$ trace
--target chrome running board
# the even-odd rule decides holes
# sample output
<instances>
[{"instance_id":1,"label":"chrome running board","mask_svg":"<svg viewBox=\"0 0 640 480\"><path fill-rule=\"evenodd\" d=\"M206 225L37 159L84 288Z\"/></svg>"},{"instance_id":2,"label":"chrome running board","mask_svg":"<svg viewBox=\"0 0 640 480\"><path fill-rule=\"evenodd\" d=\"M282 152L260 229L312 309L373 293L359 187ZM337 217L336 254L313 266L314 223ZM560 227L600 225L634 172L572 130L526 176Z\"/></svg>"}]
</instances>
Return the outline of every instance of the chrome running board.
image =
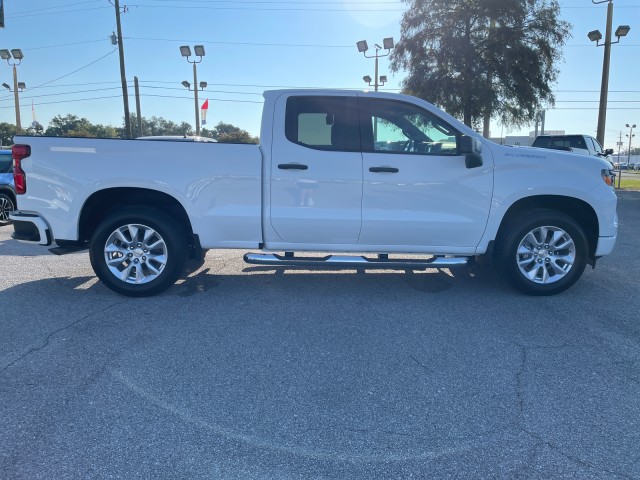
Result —
<instances>
[{"instance_id":1,"label":"chrome running board","mask_svg":"<svg viewBox=\"0 0 640 480\"><path fill-rule=\"evenodd\" d=\"M423 270L431 268L447 268L467 265L470 257L451 257L435 256L431 258L419 259L390 259L387 254L379 254L375 259L362 256L329 255L322 257L297 257L291 252L287 252L283 255L275 254L268 254L248 253L244 255L244 262L251 264L273 266L292 266L312 268L357 269L380 269L403 270Z\"/></svg>"}]
</instances>

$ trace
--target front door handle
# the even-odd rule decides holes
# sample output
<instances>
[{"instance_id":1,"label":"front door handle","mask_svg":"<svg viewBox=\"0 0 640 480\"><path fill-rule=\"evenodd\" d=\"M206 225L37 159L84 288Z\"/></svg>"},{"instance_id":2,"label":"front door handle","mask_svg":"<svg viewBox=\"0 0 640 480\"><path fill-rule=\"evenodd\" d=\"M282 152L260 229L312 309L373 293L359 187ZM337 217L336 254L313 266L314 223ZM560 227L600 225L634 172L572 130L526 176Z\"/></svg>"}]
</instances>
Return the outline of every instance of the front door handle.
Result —
<instances>
[{"instance_id":1,"label":"front door handle","mask_svg":"<svg viewBox=\"0 0 640 480\"><path fill-rule=\"evenodd\" d=\"M399 169L398 168L390 167L372 167L368 169L370 172L377 173L383 172L386 173L398 173Z\"/></svg>"},{"instance_id":2,"label":"front door handle","mask_svg":"<svg viewBox=\"0 0 640 480\"><path fill-rule=\"evenodd\" d=\"M287 164L279 164L278 167L279 169L288 170L307 170L308 166L303 164L291 163Z\"/></svg>"}]
</instances>

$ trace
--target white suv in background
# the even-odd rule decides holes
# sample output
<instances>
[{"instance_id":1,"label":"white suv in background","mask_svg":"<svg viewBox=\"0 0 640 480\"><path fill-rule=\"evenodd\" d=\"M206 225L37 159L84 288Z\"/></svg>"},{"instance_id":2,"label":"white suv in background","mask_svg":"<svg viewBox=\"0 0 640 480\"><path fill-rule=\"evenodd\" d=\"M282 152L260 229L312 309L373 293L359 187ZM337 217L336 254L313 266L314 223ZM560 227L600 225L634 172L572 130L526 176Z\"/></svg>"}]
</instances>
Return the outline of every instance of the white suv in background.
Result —
<instances>
[{"instance_id":1,"label":"white suv in background","mask_svg":"<svg viewBox=\"0 0 640 480\"><path fill-rule=\"evenodd\" d=\"M614 152L612 149L604 150L596 138L588 135L578 134L573 134L569 135L539 135L533 142L532 147L563 150L585 155L597 156L605 159L613 165L610 155Z\"/></svg>"}]
</instances>

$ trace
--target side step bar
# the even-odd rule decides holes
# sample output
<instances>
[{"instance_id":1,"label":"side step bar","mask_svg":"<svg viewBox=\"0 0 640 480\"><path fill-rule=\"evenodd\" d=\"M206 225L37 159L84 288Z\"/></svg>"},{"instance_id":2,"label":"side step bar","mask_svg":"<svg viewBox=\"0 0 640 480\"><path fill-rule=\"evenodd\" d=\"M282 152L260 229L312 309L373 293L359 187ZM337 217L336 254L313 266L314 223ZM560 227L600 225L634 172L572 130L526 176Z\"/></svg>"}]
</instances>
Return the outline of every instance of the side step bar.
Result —
<instances>
[{"instance_id":1,"label":"side step bar","mask_svg":"<svg viewBox=\"0 0 640 480\"><path fill-rule=\"evenodd\" d=\"M425 259L389 259L387 254L381 254L374 258L370 258L363 256L348 256L330 255L322 257L295 257L292 252L287 252L283 255L248 253L244 255L244 262L251 264L273 266L293 266L313 268L314 267L344 269L382 269L405 270L423 270L431 268L447 268L467 265L470 257L448 257L436 256Z\"/></svg>"}]
</instances>

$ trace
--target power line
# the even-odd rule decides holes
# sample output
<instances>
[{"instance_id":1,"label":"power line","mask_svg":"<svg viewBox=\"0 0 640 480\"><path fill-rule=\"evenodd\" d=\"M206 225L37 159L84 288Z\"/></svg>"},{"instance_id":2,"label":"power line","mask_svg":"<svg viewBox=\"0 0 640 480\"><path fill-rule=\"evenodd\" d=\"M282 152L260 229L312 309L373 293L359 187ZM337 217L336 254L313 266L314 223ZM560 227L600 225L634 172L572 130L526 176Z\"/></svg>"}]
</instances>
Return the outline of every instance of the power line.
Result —
<instances>
[{"instance_id":1,"label":"power line","mask_svg":"<svg viewBox=\"0 0 640 480\"><path fill-rule=\"evenodd\" d=\"M163 41L179 43L181 42L188 43L192 43L201 42L207 44L243 45L252 46L264 46L287 47L302 47L309 48L307 47L320 48L355 48L354 45L333 45L311 44L300 44L278 43L243 42L218 41L214 40L192 40L160 38L142 37L130 37L128 36L124 39L131 40L158 41Z\"/></svg>"},{"instance_id":2,"label":"power line","mask_svg":"<svg viewBox=\"0 0 640 480\"><path fill-rule=\"evenodd\" d=\"M104 9L110 8L112 7L103 6L101 7L95 7L75 9L71 10L67 10L51 12L31 13L19 14L15 14L7 15L7 17L14 18L24 18L36 16L50 15L66 13L76 13L80 11L86 11Z\"/></svg>"},{"instance_id":3,"label":"power line","mask_svg":"<svg viewBox=\"0 0 640 480\"><path fill-rule=\"evenodd\" d=\"M115 49L110 52L102 56L86 65L75 70L69 73L54 79L32 88L33 89L37 89L61 79L65 78L94 64L112 54L116 51Z\"/></svg>"},{"instance_id":4,"label":"power line","mask_svg":"<svg viewBox=\"0 0 640 480\"><path fill-rule=\"evenodd\" d=\"M61 8L71 7L73 6L86 4L93 3L103 3L102 0L89 0L81 2L69 3L56 6L52 6L39 8L35 10L28 10L24 11L12 12L12 17L15 13L19 15L29 13L36 12L40 12L44 10L51 10Z\"/></svg>"},{"instance_id":5,"label":"power line","mask_svg":"<svg viewBox=\"0 0 640 480\"><path fill-rule=\"evenodd\" d=\"M106 37L101 39L91 40L76 42L62 44L52 45L48 46L34 47L23 49L25 51L31 51L44 49L71 46L85 44L103 42L109 37Z\"/></svg>"},{"instance_id":6,"label":"power line","mask_svg":"<svg viewBox=\"0 0 640 480\"><path fill-rule=\"evenodd\" d=\"M40 102L32 104L35 106L49 105L54 104L73 103L106 99L121 98L121 95L113 95L111 96L107 96L91 97L76 99L63 100L47 102ZM262 104L263 101L229 99L214 98L209 98L210 101L215 102L247 103L258 104ZM170 98L177 99L193 101L191 97L184 96L154 95L146 94L140 96L143 97ZM10 109L15 108L12 106L2 106L0 109ZM24 97L26 99L32 97Z\"/></svg>"},{"instance_id":7,"label":"power line","mask_svg":"<svg viewBox=\"0 0 640 480\"><path fill-rule=\"evenodd\" d=\"M362 9L340 8L305 8L291 7L281 8L279 7L269 8L250 6L246 8L235 6L226 7L218 6L206 7L208 6L189 6L190 9L212 10L221 11L233 10L238 11L269 11L280 12L284 11L291 12L348 12L404 12L406 9ZM180 7L176 6L153 5L133 4L129 4L128 7L158 9L170 9L183 8L184 4L181 3Z\"/></svg>"}]
</instances>

